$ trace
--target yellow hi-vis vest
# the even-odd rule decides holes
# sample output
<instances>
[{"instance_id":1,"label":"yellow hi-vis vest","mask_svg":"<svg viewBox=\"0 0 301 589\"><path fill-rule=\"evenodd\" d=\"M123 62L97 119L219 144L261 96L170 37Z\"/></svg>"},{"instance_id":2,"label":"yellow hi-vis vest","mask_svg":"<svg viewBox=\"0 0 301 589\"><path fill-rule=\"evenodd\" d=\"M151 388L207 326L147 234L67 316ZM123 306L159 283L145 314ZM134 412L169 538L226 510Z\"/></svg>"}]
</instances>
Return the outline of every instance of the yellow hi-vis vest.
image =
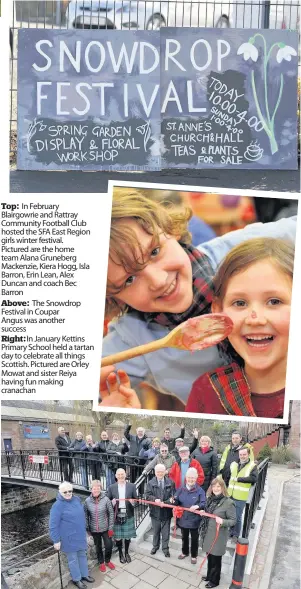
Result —
<instances>
[{"instance_id":1,"label":"yellow hi-vis vest","mask_svg":"<svg viewBox=\"0 0 301 589\"><path fill-rule=\"evenodd\" d=\"M242 477L248 477L255 466L255 462L250 461L238 472L238 466L237 462L232 462L230 466L231 476L228 488L228 492L229 496L235 499L243 501L247 501L249 492L249 490L252 485L251 483L245 483L239 482L234 479Z\"/></svg>"},{"instance_id":2,"label":"yellow hi-vis vest","mask_svg":"<svg viewBox=\"0 0 301 589\"><path fill-rule=\"evenodd\" d=\"M224 468L227 458L229 452L231 448L231 444L227 445L222 455L220 462L219 469L221 470ZM254 458L253 448L249 443L245 443L241 445L241 448L249 448L250 452L250 454L249 456L251 461L255 459Z\"/></svg>"}]
</instances>

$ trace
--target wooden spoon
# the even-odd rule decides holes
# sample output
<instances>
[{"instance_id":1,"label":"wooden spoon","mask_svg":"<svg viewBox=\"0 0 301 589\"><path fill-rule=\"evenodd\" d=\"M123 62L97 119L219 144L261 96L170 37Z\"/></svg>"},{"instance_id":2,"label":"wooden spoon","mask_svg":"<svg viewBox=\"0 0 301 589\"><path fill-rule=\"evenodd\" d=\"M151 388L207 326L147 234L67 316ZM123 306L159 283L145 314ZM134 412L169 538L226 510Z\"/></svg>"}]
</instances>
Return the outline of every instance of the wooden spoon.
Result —
<instances>
[{"instance_id":1,"label":"wooden spoon","mask_svg":"<svg viewBox=\"0 0 301 589\"><path fill-rule=\"evenodd\" d=\"M232 330L233 326L232 320L227 315L216 313L191 318L179 325L164 337L149 343L138 346L106 357L102 359L101 366L103 367L123 361L167 347L190 351L201 350L214 345L226 338Z\"/></svg>"}]
</instances>

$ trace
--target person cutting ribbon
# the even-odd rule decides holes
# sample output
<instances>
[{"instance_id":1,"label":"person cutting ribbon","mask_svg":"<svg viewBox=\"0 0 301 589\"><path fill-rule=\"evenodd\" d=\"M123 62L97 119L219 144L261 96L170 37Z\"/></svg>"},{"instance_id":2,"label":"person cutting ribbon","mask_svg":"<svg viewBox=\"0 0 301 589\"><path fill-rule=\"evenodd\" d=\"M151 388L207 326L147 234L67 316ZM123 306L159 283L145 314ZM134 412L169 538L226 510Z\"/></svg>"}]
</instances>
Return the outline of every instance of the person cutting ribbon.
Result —
<instances>
[{"instance_id":1,"label":"person cutting ribbon","mask_svg":"<svg viewBox=\"0 0 301 589\"><path fill-rule=\"evenodd\" d=\"M200 531L200 541L203 549L207 554L207 575L201 578L206 582L205 588L213 588L219 585L221 573L222 557L226 551L226 547L229 535L229 528L235 525L236 521L236 509L233 501L229 496L224 481L219 478L215 478L212 482L207 492L206 513L216 515L215 519L205 517L201 518ZM216 525L220 525L218 535L216 538Z\"/></svg>"}]
</instances>

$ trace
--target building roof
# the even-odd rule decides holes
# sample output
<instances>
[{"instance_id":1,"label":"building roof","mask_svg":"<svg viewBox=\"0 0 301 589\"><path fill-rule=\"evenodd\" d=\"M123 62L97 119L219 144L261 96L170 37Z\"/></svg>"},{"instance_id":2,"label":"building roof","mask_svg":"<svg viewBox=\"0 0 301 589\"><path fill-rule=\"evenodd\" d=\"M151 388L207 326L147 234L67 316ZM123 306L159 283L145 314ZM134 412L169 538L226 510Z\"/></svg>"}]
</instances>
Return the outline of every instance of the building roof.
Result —
<instances>
[{"instance_id":1,"label":"building roof","mask_svg":"<svg viewBox=\"0 0 301 589\"><path fill-rule=\"evenodd\" d=\"M91 413L90 415L72 413L72 408L68 406L68 412L59 410L60 411L51 411L43 409L36 409L12 406L1 403L1 420L33 421L41 421L69 423L74 422L91 424L96 425Z\"/></svg>"},{"instance_id":2,"label":"building roof","mask_svg":"<svg viewBox=\"0 0 301 589\"><path fill-rule=\"evenodd\" d=\"M116 419L114 420L109 424L108 423L108 427L124 427L126 426L125 422L121 421L121 420Z\"/></svg>"},{"instance_id":3,"label":"building roof","mask_svg":"<svg viewBox=\"0 0 301 589\"><path fill-rule=\"evenodd\" d=\"M1 407L6 406L18 408L32 409L39 410L43 410L53 412L68 413L73 412L73 406L72 402L66 401L55 401L41 400L37 401L17 400L2 400L1 403Z\"/></svg>"}]
</instances>

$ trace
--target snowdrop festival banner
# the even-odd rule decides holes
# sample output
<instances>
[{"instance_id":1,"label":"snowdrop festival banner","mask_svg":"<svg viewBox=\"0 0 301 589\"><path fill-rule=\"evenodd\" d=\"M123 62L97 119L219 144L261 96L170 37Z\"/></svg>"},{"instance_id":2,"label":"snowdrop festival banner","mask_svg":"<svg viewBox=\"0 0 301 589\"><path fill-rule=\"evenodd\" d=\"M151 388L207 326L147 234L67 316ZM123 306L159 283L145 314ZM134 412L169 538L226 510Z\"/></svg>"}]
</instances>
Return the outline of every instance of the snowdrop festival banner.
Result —
<instances>
[{"instance_id":1,"label":"snowdrop festival banner","mask_svg":"<svg viewBox=\"0 0 301 589\"><path fill-rule=\"evenodd\" d=\"M87 30L63 30L21 29L18 38L18 169L46 169L121 170L155 170L160 168L160 32L136 31Z\"/></svg>"},{"instance_id":2,"label":"snowdrop festival banner","mask_svg":"<svg viewBox=\"0 0 301 589\"><path fill-rule=\"evenodd\" d=\"M19 35L18 98L18 169L147 170L157 170L161 168L218 168L297 169L297 103L298 39L297 32L285 30L167 28L156 31L117 31L93 30L73 31L20 29Z\"/></svg>"}]
</instances>

